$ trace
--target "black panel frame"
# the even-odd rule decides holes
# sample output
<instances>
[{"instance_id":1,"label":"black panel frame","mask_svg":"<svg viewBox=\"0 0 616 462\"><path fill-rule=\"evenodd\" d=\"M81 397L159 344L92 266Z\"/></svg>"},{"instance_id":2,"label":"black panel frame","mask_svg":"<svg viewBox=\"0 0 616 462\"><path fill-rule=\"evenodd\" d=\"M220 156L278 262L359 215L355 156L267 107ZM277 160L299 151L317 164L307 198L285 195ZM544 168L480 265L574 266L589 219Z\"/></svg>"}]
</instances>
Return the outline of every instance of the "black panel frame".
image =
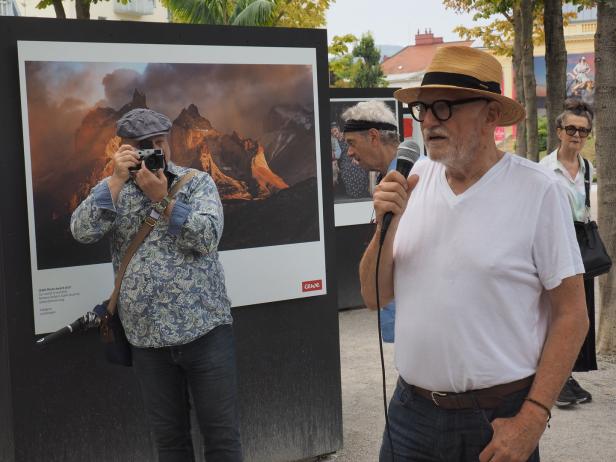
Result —
<instances>
[{"instance_id":1,"label":"black panel frame","mask_svg":"<svg viewBox=\"0 0 616 462\"><path fill-rule=\"evenodd\" d=\"M375 228L373 224L365 223L363 224L336 227L336 271L338 282L338 306L340 310L352 308L363 307L364 303L361 294L358 266L364 251L371 239ZM376 98L384 98L393 99L393 93L398 88L330 88L330 99L346 99L364 101ZM398 129L401 142L403 137L403 103L397 102ZM362 201L371 201L371 199L366 199Z\"/></svg>"},{"instance_id":2,"label":"black panel frame","mask_svg":"<svg viewBox=\"0 0 616 462\"><path fill-rule=\"evenodd\" d=\"M0 445L0 458L4 461L107 461L154 460L152 446L133 370L111 366L104 361L96 332L62 340L40 351L35 346L26 192L16 41L22 40L292 47L315 48L317 57L319 127L328 127L328 89L326 31L273 28L257 28L0 17L0 123L3 135L3 151L0 157L0 278L0 425L3 429ZM342 428L339 344L336 296L333 205L330 168L327 160L331 148L326 129L320 138L323 191L327 295L233 309L237 342L242 438L246 460L259 461L295 460L335 451L342 446Z\"/></svg>"}]
</instances>

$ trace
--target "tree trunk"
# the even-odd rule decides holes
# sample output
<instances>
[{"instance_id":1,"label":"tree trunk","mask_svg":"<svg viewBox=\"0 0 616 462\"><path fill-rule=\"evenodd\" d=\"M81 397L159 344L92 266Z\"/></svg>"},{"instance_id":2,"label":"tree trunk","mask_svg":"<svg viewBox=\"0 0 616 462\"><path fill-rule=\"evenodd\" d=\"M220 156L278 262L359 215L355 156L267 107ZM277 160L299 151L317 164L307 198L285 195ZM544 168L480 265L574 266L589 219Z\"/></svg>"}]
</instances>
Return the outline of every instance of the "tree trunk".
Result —
<instances>
[{"instance_id":1,"label":"tree trunk","mask_svg":"<svg viewBox=\"0 0 616 462\"><path fill-rule=\"evenodd\" d=\"M53 0L53 6L55 11L56 17L57 18L65 19L66 17L65 11L61 0Z\"/></svg>"},{"instance_id":2,"label":"tree trunk","mask_svg":"<svg viewBox=\"0 0 616 462\"><path fill-rule=\"evenodd\" d=\"M524 91L526 115L527 153L527 157L531 160L538 161L538 127L537 116L536 93L536 83L534 71L534 59L533 55L534 47L532 38L535 0L521 0L521 22L523 51L522 55L524 84Z\"/></svg>"},{"instance_id":3,"label":"tree trunk","mask_svg":"<svg viewBox=\"0 0 616 462\"><path fill-rule=\"evenodd\" d=\"M519 5L514 5L513 12L514 41L513 46L512 63L514 71L514 79L516 96L516 100L524 106L525 106L524 90L523 69L522 59L523 47L521 25L521 15ZM523 157L527 157L526 126L526 119L524 119L516 125L516 153Z\"/></svg>"},{"instance_id":4,"label":"tree trunk","mask_svg":"<svg viewBox=\"0 0 616 462\"><path fill-rule=\"evenodd\" d=\"M564 110L564 101L566 97L566 78L567 52L565 46L562 10L562 0L544 0L545 57L546 65L546 82L547 88L546 105L548 136L547 143L547 153L551 152L559 146L559 140L556 131L555 118Z\"/></svg>"},{"instance_id":5,"label":"tree trunk","mask_svg":"<svg viewBox=\"0 0 616 462\"><path fill-rule=\"evenodd\" d=\"M90 19L90 0L75 0L76 16L77 19Z\"/></svg>"},{"instance_id":6,"label":"tree trunk","mask_svg":"<svg viewBox=\"0 0 616 462\"><path fill-rule=\"evenodd\" d=\"M595 61L596 77L595 100L596 117L595 121L596 137L596 157L598 181L598 214L599 228L608 252L616 262L616 161L613 156L616 151L616 73L616 0L604 0L598 2L598 18L595 39ZM600 279L600 317L597 337L599 350L602 354L616 354L616 268Z\"/></svg>"}]
</instances>

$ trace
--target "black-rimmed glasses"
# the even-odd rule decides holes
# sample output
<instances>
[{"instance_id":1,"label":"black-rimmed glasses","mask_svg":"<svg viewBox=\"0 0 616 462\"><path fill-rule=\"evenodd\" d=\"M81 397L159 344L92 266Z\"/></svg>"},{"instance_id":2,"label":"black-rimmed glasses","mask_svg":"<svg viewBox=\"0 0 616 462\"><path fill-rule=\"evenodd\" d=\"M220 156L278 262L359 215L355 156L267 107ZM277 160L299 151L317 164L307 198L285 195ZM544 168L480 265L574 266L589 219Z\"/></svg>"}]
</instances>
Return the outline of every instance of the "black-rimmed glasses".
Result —
<instances>
[{"instance_id":1,"label":"black-rimmed glasses","mask_svg":"<svg viewBox=\"0 0 616 462\"><path fill-rule=\"evenodd\" d=\"M412 102L408 104L411 111L411 114L414 119L419 122L423 122L425 118L428 109L431 109L434 116L440 121L446 121L450 119L452 115L452 107L455 106L478 101L490 101L490 98L480 97L473 97L464 99L449 101L451 100L436 100L430 104L419 101Z\"/></svg>"},{"instance_id":2,"label":"black-rimmed glasses","mask_svg":"<svg viewBox=\"0 0 616 462\"><path fill-rule=\"evenodd\" d=\"M572 125L569 125L564 127L565 128L561 127L559 128L564 129L566 134L570 136L575 136L576 132L579 133L580 138L587 138L591 131L591 129L583 127L576 127Z\"/></svg>"}]
</instances>

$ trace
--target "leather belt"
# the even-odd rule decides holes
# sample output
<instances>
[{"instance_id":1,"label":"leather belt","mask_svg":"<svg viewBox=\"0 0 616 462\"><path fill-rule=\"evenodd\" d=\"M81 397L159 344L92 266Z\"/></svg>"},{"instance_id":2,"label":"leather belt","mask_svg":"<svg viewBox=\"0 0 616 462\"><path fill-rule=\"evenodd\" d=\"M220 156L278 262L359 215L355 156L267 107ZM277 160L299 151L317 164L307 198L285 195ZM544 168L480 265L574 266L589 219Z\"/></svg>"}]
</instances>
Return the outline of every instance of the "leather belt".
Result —
<instances>
[{"instance_id":1,"label":"leather belt","mask_svg":"<svg viewBox=\"0 0 616 462\"><path fill-rule=\"evenodd\" d=\"M402 385L407 388L413 393L433 402L438 407L444 409L471 409L475 408L492 409L500 406L506 397L511 394L522 390L531 386L535 377L533 375L513 382L494 386L489 388L468 391L463 393L430 391L413 385L408 384L400 377L399 379Z\"/></svg>"}]
</instances>

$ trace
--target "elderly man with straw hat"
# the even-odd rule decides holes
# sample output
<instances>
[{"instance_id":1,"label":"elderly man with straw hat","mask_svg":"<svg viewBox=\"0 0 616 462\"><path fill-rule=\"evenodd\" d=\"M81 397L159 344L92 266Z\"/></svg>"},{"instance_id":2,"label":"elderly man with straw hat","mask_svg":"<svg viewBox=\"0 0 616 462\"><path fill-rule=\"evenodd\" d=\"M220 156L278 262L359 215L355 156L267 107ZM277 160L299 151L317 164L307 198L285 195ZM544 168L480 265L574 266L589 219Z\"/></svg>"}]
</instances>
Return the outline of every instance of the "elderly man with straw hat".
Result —
<instances>
[{"instance_id":1,"label":"elderly man with straw hat","mask_svg":"<svg viewBox=\"0 0 616 462\"><path fill-rule=\"evenodd\" d=\"M380 461L539 461L538 443L551 416L550 410L572 368L588 327L582 276L584 269L570 216L568 201L553 172L525 159L497 149L494 139L495 127L515 124L526 116L523 107L501 94L502 69L497 60L487 53L467 47L442 47L437 51L419 87L396 90L395 97L408 105L414 118L419 121L430 159L415 165L408 179L395 171L388 173L373 194L378 228L360 263L361 289L368 307L385 306L395 295L396 303L395 361L400 377L390 403L380 456ZM385 213L394 213L389 231L381 237L381 222Z\"/></svg>"}]
</instances>

